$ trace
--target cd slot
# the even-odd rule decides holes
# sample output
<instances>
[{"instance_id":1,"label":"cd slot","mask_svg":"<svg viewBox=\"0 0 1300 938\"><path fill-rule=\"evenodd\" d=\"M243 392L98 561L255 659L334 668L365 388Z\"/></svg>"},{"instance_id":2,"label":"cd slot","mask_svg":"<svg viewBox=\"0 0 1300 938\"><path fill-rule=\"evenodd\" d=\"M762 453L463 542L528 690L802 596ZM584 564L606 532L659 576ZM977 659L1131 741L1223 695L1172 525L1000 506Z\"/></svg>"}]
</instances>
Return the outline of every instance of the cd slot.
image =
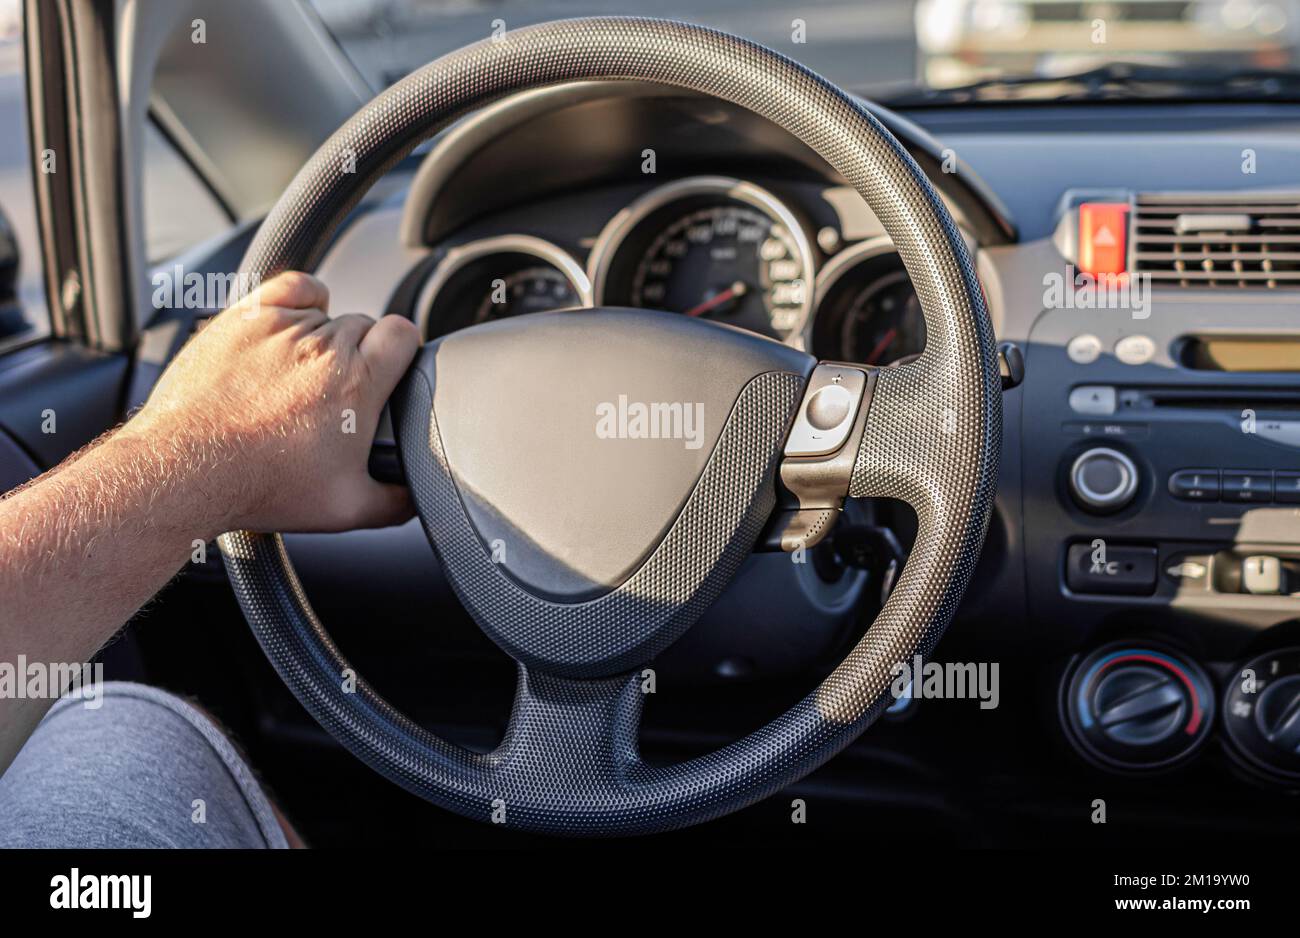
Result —
<instances>
[{"instance_id":1,"label":"cd slot","mask_svg":"<svg viewBox=\"0 0 1300 938\"><path fill-rule=\"evenodd\" d=\"M1153 388L1121 388L1117 395L1121 411L1134 415L1145 414L1154 417L1162 413L1169 419L1188 422L1190 426L1209 421L1228 421L1240 424L1242 432L1285 446L1300 448L1300 390L1260 389Z\"/></svg>"},{"instance_id":2,"label":"cd slot","mask_svg":"<svg viewBox=\"0 0 1300 938\"><path fill-rule=\"evenodd\" d=\"M1153 409L1172 409L1193 411L1240 412L1244 407L1259 412L1300 414L1300 389L1279 389L1171 388L1131 388L1121 390L1119 396L1122 406L1126 409L1148 410Z\"/></svg>"}]
</instances>

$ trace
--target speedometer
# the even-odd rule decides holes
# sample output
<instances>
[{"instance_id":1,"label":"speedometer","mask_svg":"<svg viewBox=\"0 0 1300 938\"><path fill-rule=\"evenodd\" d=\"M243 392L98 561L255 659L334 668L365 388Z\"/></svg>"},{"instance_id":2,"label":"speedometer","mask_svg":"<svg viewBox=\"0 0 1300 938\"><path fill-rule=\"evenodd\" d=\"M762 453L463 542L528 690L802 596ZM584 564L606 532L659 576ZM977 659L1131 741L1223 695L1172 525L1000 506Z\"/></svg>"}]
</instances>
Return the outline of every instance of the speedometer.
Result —
<instances>
[{"instance_id":1,"label":"speedometer","mask_svg":"<svg viewBox=\"0 0 1300 938\"><path fill-rule=\"evenodd\" d=\"M593 253L594 284L600 304L667 310L736 326L795 344L801 344L811 305L812 251L797 219L779 200L755 185L721 177L702 177L676 182L652 191L616 217L602 234Z\"/></svg>"}]
</instances>

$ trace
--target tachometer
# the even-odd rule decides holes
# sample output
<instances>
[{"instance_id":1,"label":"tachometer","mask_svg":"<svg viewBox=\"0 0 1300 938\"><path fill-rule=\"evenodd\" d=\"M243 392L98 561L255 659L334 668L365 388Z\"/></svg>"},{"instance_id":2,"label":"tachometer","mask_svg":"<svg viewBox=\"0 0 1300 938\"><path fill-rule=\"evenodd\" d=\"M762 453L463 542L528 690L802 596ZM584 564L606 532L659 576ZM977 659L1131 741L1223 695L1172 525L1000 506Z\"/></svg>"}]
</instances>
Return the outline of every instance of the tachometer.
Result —
<instances>
[{"instance_id":1,"label":"tachometer","mask_svg":"<svg viewBox=\"0 0 1300 938\"><path fill-rule=\"evenodd\" d=\"M562 272L554 267L540 265L526 267L503 276L493 277L488 283L488 288L476 309L475 322L552 309L559 309L583 305L578 290Z\"/></svg>"},{"instance_id":2,"label":"tachometer","mask_svg":"<svg viewBox=\"0 0 1300 938\"><path fill-rule=\"evenodd\" d=\"M432 272L417 301L417 322L427 340L484 321L546 310L591 306L591 292L588 278L574 259L556 245L533 236L509 235L464 244L450 250Z\"/></svg>"},{"instance_id":3,"label":"tachometer","mask_svg":"<svg viewBox=\"0 0 1300 938\"><path fill-rule=\"evenodd\" d=\"M779 200L755 185L721 177L702 177L675 182L650 192L616 216L599 238L591 260L598 303L667 310L730 324L800 345L811 306L812 250L797 219Z\"/></svg>"}]
</instances>

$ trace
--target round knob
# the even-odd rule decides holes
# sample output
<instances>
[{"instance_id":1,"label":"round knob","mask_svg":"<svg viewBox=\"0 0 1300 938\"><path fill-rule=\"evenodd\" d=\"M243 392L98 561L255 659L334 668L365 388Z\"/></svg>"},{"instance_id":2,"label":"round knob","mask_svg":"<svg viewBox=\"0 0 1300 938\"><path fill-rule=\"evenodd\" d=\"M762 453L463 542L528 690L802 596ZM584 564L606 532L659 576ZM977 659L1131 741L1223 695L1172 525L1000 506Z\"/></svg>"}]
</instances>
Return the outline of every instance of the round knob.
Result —
<instances>
[{"instance_id":1,"label":"round knob","mask_svg":"<svg viewBox=\"0 0 1300 938\"><path fill-rule=\"evenodd\" d=\"M1082 658L1065 678L1063 709L1070 738L1085 756L1107 767L1126 770L1157 770L1183 760L1202 744L1210 731L1213 689L1201 668L1188 659L1162 648L1118 645L1104 647Z\"/></svg>"},{"instance_id":2,"label":"round knob","mask_svg":"<svg viewBox=\"0 0 1300 938\"><path fill-rule=\"evenodd\" d=\"M1287 781L1292 784L1300 777L1300 648L1287 648L1269 652L1242 664L1228 680L1224 696L1223 725L1236 753L1244 756L1248 767L1269 777Z\"/></svg>"},{"instance_id":3,"label":"round knob","mask_svg":"<svg viewBox=\"0 0 1300 938\"><path fill-rule=\"evenodd\" d=\"M1132 459L1123 453L1109 448L1098 447L1083 452L1072 464L1069 478L1072 495L1087 509L1097 512L1109 512L1118 510L1131 502L1136 493L1139 477L1137 468Z\"/></svg>"},{"instance_id":4,"label":"round knob","mask_svg":"<svg viewBox=\"0 0 1300 938\"><path fill-rule=\"evenodd\" d=\"M1267 685L1261 694L1255 713L1256 721L1261 734L1270 744L1291 755L1300 755L1300 675L1290 675Z\"/></svg>"},{"instance_id":5,"label":"round knob","mask_svg":"<svg viewBox=\"0 0 1300 938\"><path fill-rule=\"evenodd\" d=\"M1106 674L1098 683L1092 695L1091 705L1102 733L1111 739L1129 746L1148 746L1165 741L1172 737L1185 722L1189 704L1186 691L1169 672L1142 664L1129 664L1120 666Z\"/></svg>"}]
</instances>

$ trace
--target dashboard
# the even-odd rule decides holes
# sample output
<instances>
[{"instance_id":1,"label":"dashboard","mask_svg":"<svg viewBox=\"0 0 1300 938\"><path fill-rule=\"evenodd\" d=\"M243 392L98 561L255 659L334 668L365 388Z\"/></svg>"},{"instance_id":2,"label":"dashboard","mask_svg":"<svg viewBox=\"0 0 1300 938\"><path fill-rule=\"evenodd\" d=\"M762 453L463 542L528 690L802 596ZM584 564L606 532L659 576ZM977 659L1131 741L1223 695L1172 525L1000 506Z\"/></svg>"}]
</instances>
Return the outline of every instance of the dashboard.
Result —
<instances>
[{"instance_id":1,"label":"dashboard","mask_svg":"<svg viewBox=\"0 0 1300 938\"><path fill-rule=\"evenodd\" d=\"M1088 803L1101 784L1143 817L1166 816L1177 801L1185 837L1212 829L1274 833L1295 802L1273 800L1300 787L1292 734L1300 729L1300 363L1293 242L1300 238L1300 107L1085 107L940 109L899 115L875 109L934 184L972 250L997 336L1024 351L1025 382L1005 395L1003 450L994 517L964 604L936 655L950 661L1000 663L1003 701L994 712L929 700L900 707L852 749L903 782L871 790L912 827L952 831L955 804L1021 827L1026 842ZM727 104L631 83L587 83L527 93L495 104L450 128L387 177L344 225L317 271L331 289L333 310L410 316L429 340L479 322L551 309L645 306L713 320L810 351L820 359L887 365L921 353L927 337L903 262L863 199L795 139ZM655 665L670 692L649 705L646 750L686 745L672 702L717 716L707 749L754 725L789 681L828 670L875 616L910 545L911 512L895 502L850 504L833 537L803 566L774 553L754 553L715 607ZM418 652L394 649L394 631L427 637L430 606L455 621L455 602L417 525L387 531L286 538L306 588L337 616L330 629L394 698ZM1049 287L1080 270L1083 205L1107 205L1122 218L1123 260L1148 289L1140 309L1092 307L1052 299ZM512 679L470 635L444 623L437 641L476 685ZM836 760L825 783L861 797L864 775ZM1242 672L1264 676L1267 698L1242 699ZM504 714L472 715L428 713L431 722L500 721ZM1256 151L1258 173L1240 173L1242 149ZM1215 232L1227 215L1257 231ZM381 638L348 621L392 623ZM917 808L927 791L938 808Z\"/></svg>"}]
</instances>

